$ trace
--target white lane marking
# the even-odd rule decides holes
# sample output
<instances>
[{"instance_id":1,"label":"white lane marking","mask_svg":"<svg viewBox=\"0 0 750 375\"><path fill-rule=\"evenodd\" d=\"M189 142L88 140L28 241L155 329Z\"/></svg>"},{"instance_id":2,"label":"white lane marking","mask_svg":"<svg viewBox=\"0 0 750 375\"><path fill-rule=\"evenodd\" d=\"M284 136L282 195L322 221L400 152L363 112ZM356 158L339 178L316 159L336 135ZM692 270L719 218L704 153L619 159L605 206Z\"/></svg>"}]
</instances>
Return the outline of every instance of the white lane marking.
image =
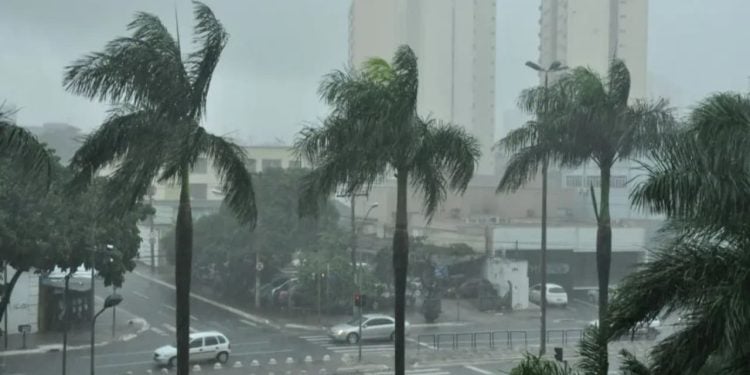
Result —
<instances>
[{"instance_id":1,"label":"white lane marking","mask_svg":"<svg viewBox=\"0 0 750 375\"><path fill-rule=\"evenodd\" d=\"M313 336L299 336L300 338L305 339L325 338L327 338L327 336L317 335Z\"/></svg>"},{"instance_id":2,"label":"white lane marking","mask_svg":"<svg viewBox=\"0 0 750 375\"><path fill-rule=\"evenodd\" d=\"M163 305L163 306L172 311L176 311L176 308L170 305L164 304Z\"/></svg>"},{"instance_id":3,"label":"white lane marking","mask_svg":"<svg viewBox=\"0 0 750 375\"><path fill-rule=\"evenodd\" d=\"M112 357L127 356L149 354L153 354L153 350L149 351L139 351L116 353L108 353L102 354L96 353L95 356L96 358L105 357ZM81 358L85 358L87 359L91 357L88 355L83 355L79 357Z\"/></svg>"},{"instance_id":4,"label":"white lane marking","mask_svg":"<svg viewBox=\"0 0 750 375\"><path fill-rule=\"evenodd\" d=\"M434 349L434 347L424 342L419 342L418 340L411 338L406 338L407 341L413 342L418 344L419 345L429 349Z\"/></svg>"},{"instance_id":5,"label":"white lane marking","mask_svg":"<svg viewBox=\"0 0 750 375\"><path fill-rule=\"evenodd\" d=\"M146 296L146 295L141 293L137 291L132 291L132 295L133 294L144 299L149 300L150 300L150 297Z\"/></svg>"},{"instance_id":6,"label":"white lane marking","mask_svg":"<svg viewBox=\"0 0 750 375\"><path fill-rule=\"evenodd\" d=\"M198 318L192 315L190 315L190 319L196 321L198 320Z\"/></svg>"},{"instance_id":7,"label":"white lane marking","mask_svg":"<svg viewBox=\"0 0 750 375\"><path fill-rule=\"evenodd\" d=\"M158 334L163 336L167 336L168 334L164 331L156 327L151 327L150 329L154 332Z\"/></svg>"},{"instance_id":8,"label":"white lane marking","mask_svg":"<svg viewBox=\"0 0 750 375\"><path fill-rule=\"evenodd\" d=\"M190 296L198 300L222 309L246 319L268 325L278 329L281 328L275 325L268 320L245 312L235 308L228 306L191 292ZM132 273L145 279L161 285L173 290L176 290L175 286L166 282L133 270Z\"/></svg>"},{"instance_id":9,"label":"white lane marking","mask_svg":"<svg viewBox=\"0 0 750 375\"><path fill-rule=\"evenodd\" d=\"M97 365L96 368L108 368L123 367L137 365L152 364L155 362L151 361L141 361L137 362L131 362L114 364L102 365Z\"/></svg>"},{"instance_id":10,"label":"white lane marking","mask_svg":"<svg viewBox=\"0 0 750 375\"><path fill-rule=\"evenodd\" d=\"M472 365L464 365L463 367L470 370L477 372L484 375L493 375L493 373L489 371L482 369Z\"/></svg>"},{"instance_id":11,"label":"white lane marking","mask_svg":"<svg viewBox=\"0 0 750 375\"><path fill-rule=\"evenodd\" d=\"M198 332L198 330L191 326L190 328L189 326L189 331L192 333Z\"/></svg>"},{"instance_id":12,"label":"white lane marking","mask_svg":"<svg viewBox=\"0 0 750 375\"><path fill-rule=\"evenodd\" d=\"M243 319L238 320L242 323L255 327L257 327L257 324L253 322Z\"/></svg>"},{"instance_id":13,"label":"white lane marking","mask_svg":"<svg viewBox=\"0 0 750 375\"><path fill-rule=\"evenodd\" d=\"M245 356L261 354L267 354L280 353L293 352L293 350L291 349L280 349L282 350L266 351L260 351L242 352L236 353L238 352L233 352L232 351L231 356Z\"/></svg>"},{"instance_id":14,"label":"white lane marking","mask_svg":"<svg viewBox=\"0 0 750 375\"><path fill-rule=\"evenodd\" d=\"M174 333L176 332L176 328L173 326L169 324L165 323L161 324L169 331Z\"/></svg>"}]
</instances>

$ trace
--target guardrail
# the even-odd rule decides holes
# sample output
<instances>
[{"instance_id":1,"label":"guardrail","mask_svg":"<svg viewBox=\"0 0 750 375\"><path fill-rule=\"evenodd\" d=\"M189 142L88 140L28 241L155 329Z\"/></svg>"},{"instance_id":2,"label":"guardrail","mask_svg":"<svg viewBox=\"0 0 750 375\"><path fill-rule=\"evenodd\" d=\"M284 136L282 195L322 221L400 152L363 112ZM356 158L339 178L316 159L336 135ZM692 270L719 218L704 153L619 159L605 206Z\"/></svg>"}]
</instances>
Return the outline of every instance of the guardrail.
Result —
<instances>
[{"instance_id":1,"label":"guardrail","mask_svg":"<svg viewBox=\"0 0 750 375\"><path fill-rule=\"evenodd\" d=\"M457 350L462 348L475 349L479 347L486 347L490 349L495 349L500 344L512 350L519 340L526 349L528 346L529 339L527 330L504 330L500 331L458 332L439 333L431 334L419 334L417 337L417 349L418 351L425 347L432 350L437 350L448 349ZM564 345L574 340L580 340L584 331L580 329L567 329L565 330L547 330L545 339L547 343L559 340L560 343Z\"/></svg>"}]
</instances>

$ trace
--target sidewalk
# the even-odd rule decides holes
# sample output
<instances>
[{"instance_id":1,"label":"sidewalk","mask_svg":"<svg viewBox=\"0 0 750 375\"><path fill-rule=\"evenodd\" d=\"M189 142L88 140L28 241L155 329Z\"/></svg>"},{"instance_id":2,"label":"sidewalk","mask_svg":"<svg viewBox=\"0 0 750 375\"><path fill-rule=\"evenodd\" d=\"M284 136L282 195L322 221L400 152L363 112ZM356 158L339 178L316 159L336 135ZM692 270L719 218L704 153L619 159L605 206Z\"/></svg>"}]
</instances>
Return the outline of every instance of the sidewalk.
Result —
<instances>
[{"instance_id":1,"label":"sidewalk","mask_svg":"<svg viewBox=\"0 0 750 375\"><path fill-rule=\"evenodd\" d=\"M95 346L102 346L117 341L128 341L133 339L150 328L146 321L121 308L117 308L114 335L112 331L113 323L111 310L108 310L97 319L95 330ZM63 332L40 332L26 335L26 345L24 349L22 335L17 333L8 335L8 345L6 350L4 344L5 337L0 337L0 357L5 356L35 354L62 350ZM68 333L68 345L67 350L77 350L89 348L91 338L90 323L79 327L71 327ZM97 297L97 308L101 308L102 301Z\"/></svg>"}]
</instances>

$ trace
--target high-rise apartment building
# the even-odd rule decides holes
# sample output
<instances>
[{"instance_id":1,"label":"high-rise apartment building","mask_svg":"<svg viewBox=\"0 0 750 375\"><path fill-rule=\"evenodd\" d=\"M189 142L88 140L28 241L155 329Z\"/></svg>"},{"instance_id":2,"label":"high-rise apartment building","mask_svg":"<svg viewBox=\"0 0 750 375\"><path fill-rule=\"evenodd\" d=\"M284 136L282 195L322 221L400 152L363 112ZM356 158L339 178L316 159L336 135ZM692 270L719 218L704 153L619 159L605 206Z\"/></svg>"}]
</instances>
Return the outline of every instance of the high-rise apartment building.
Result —
<instances>
[{"instance_id":1,"label":"high-rise apartment building","mask_svg":"<svg viewBox=\"0 0 750 375\"><path fill-rule=\"evenodd\" d=\"M648 0L542 0L540 8L540 62L544 67L555 61L559 61L570 67L587 66L602 74L606 74L610 58L614 56L625 61L631 73L631 98L643 98L647 96L647 43L648 21Z\"/></svg>"},{"instance_id":2,"label":"high-rise apartment building","mask_svg":"<svg viewBox=\"0 0 750 375\"><path fill-rule=\"evenodd\" d=\"M420 114L462 126L479 139L482 153L478 174L494 174L494 162L491 150L494 141L495 117L495 82L496 6L495 0L353 0L350 11L349 36L349 58L352 65L357 66L367 59L373 57L381 57L390 60L398 45L407 44L415 51L418 58L420 81L418 107Z\"/></svg>"}]
</instances>

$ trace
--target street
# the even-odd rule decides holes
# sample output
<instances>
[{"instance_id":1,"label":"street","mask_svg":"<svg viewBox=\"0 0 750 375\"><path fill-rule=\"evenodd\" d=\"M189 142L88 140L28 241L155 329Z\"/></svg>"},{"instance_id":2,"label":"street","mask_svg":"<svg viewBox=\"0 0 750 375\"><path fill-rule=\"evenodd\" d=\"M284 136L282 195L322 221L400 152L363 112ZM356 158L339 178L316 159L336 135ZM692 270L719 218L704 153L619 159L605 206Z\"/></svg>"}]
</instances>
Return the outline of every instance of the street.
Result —
<instances>
[{"instance_id":1,"label":"street","mask_svg":"<svg viewBox=\"0 0 750 375\"><path fill-rule=\"evenodd\" d=\"M273 328L252 320L257 318L203 296L191 299L191 331L217 330L227 335L231 343L232 353L228 362L216 370L213 362L198 363L202 371L226 374L268 373L319 373L323 369L328 373L356 365L358 346L332 342L322 331L314 332ZM407 355L412 365L407 373L415 375L492 374L509 370L526 348L535 351L539 343L538 314L511 315L486 314L481 321L450 322L448 314L444 315L441 323L435 325L415 323L407 339ZM96 349L96 373L101 374L135 374L158 373L163 370L154 364L152 357L154 348L174 342L174 288L169 284L139 272L128 274L123 288L118 291L125 299L117 309L119 319L143 318L149 324L142 333L128 341L113 342ZM584 304L573 303L565 309L549 309L549 347L563 344L563 333L569 347L577 342L582 326L594 316L594 309ZM5 374L61 374L62 354L58 351L0 357L0 363ZM363 364L392 365L393 346L391 342L364 341L362 346ZM89 352L87 347L68 351L67 374L83 374L89 371ZM467 356L473 342L478 350L489 349L491 335L495 358ZM100 286L97 290L97 297L104 298L111 291ZM111 324L112 314L105 314L101 317L103 326ZM388 373L373 368L372 373ZM431 357L440 358L431 365Z\"/></svg>"}]
</instances>

